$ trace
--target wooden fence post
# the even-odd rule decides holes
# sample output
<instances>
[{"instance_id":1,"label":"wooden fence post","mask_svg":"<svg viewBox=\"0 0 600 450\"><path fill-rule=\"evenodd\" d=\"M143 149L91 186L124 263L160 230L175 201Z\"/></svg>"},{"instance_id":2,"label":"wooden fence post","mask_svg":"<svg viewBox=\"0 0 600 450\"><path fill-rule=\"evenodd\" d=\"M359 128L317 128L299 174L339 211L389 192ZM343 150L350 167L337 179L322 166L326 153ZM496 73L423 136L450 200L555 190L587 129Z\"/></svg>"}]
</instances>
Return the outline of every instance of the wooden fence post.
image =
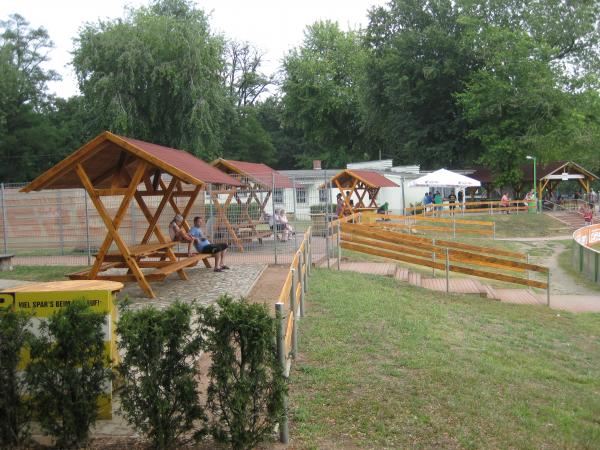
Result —
<instances>
[{"instance_id":1,"label":"wooden fence post","mask_svg":"<svg viewBox=\"0 0 600 450\"><path fill-rule=\"evenodd\" d=\"M341 230L340 223L338 220L337 225L337 251L338 255L337 262L337 271L341 270L341 259L340 234Z\"/></svg>"},{"instance_id":2,"label":"wooden fence post","mask_svg":"<svg viewBox=\"0 0 600 450\"><path fill-rule=\"evenodd\" d=\"M285 327L283 310L284 312L284 305L280 302L275 303L276 315L276 320L278 321L277 332L277 356L285 378L288 379L285 375L286 369L285 340L284 342ZM284 411L279 424L279 439L281 443L287 444L289 440L288 413L288 402L287 395L283 393L283 399Z\"/></svg>"},{"instance_id":3,"label":"wooden fence post","mask_svg":"<svg viewBox=\"0 0 600 450\"><path fill-rule=\"evenodd\" d=\"M445 268L446 274L446 292L449 293L449 250L450 249L446 248Z\"/></svg>"},{"instance_id":4,"label":"wooden fence post","mask_svg":"<svg viewBox=\"0 0 600 450\"><path fill-rule=\"evenodd\" d=\"M547 275L547 306L550 307L550 270L548 270Z\"/></svg>"},{"instance_id":5,"label":"wooden fence post","mask_svg":"<svg viewBox=\"0 0 600 450\"><path fill-rule=\"evenodd\" d=\"M432 260L433 264L432 267L432 277L435 278L435 273L436 255L435 248L434 248L432 252ZM435 247L435 238L433 238L432 241L432 245Z\"/></svg>"},{"instance_id":6,"label":"wooden fence post","mask_svg":"<svg viewBox=\"0 0 600 450\"><path fill-rule=\"evenodd\" d=\"M304 305L305 291L306 287L305 285L306 281L302 276L302 266L304 262L304 254L300 251L299 257L298 270L297 279L301 286L300 292L299 307L299 317L304 317Z\"/></svg>"},{"instance_id":7,"label":"wooden fence post","mask_svg":"<svg viewBox=\"0 0 600 450\"><path fill-rule=\"evenodd\" d=\"M292 334L292 348L291 350L292 356L295 360L297 353L297 320L298 316L297 307L296 291L297 283L297 273L296 269L292 268L291 270L292 274L292 281L290 297L290 310L293 315Z\"/></svg>"}]
</instances>

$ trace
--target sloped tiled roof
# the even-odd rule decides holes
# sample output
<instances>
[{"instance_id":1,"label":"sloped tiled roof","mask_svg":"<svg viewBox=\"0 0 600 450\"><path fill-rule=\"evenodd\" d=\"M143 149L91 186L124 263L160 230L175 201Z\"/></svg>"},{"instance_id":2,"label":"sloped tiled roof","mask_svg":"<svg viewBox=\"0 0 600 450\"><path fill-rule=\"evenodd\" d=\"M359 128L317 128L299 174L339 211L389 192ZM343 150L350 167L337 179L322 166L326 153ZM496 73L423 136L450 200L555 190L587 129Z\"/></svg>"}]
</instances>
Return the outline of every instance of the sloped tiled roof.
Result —
<instances>
[{"instance_id":1,"label":"sloped tiled roof","mask_svg":"<svg viewBox=\"0 0 600 450\"><path fill-rule=\"evenodd\" d=\"M332 183L336 179L344 189L352 187L353 182L357 179L362 182L370 188L393 187L398 187L398 185L379 173L374 171L364 170L352 170L346 169L341 172L332 178Z\"/></svg>"},{"instance_id":2,"label":"sloped tiled roof","mask_svg":"<svg viewBox=\"0 0 600 450\"><path fill-rule=\"evenodd\" d=\"M213 166L228 173L233 173L252 180L270 189L274 185L275 188L292 188L293 184L291 179L275 170L265 164L225 159L220 158L212 163Z\"/></svg>"},{"instance_id":3,"label":"sloped tiled roof","mask_svg":"<svg viewBox=\"0 0 600 450\"><path fill-rule=\"evenodd\" d=\"M216 169L207 163L189 153L183 151L113 134L109 132L105 132L90 141L72 154L38 177L21 190L25 192L44 189L58 189L79 188L83 187L75 169L77 165L81 164L95 188L120 187L128 186L125 180L117 180L120 186L114 186L115 178L122 178L112 176L118 172L133 171L138 161L142 160L147 163L146 175L158 171L178 178L187 184L200 185L208 183L235 186L242 185L239 181Z\"/></svg>"}]
</instances>

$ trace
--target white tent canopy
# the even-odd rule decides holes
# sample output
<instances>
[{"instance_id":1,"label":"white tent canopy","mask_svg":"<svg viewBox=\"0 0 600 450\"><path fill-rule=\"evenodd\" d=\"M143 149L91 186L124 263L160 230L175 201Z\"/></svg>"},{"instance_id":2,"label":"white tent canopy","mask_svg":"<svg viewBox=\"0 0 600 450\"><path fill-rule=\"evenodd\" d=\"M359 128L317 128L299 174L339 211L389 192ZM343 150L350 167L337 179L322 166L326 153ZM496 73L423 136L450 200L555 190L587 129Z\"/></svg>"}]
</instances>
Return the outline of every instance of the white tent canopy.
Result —
<instances>
[{"instance_id":1,"label":"white tent canopy","mask_svg":"<svg viewBox=\"0 0 600 450\"><path fill-rule=\"evenodd\" d=\"M481 183L477 180L445 169L440 169L438 170L411 181L409 184L410 187L442 187L457 188L480 187Z\"/></svg>"}]
</instances>

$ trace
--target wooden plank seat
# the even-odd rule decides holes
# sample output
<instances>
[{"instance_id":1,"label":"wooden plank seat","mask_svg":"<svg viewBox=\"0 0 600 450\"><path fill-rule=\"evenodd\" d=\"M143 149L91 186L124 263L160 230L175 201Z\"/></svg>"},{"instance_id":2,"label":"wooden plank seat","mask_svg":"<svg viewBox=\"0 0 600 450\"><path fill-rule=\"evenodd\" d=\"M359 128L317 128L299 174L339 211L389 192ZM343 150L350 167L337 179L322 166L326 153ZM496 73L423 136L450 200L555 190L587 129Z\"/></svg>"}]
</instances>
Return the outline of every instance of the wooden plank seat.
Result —
<instances>
[{"instance_id":1,"label":"wooden plank seat","mask_svg":"<svg viewBox=\"0 0 600 450\"><path fill-rule=\"evenodd\" d=\"M205 260L213 255L207 254L196 254L196 255L183 259L181 259L175 262L170 262L147 275L149 278L161 280L165 278L169 275L175 272L185 268L195 266L200 260Z\"/></svg>"},{"instance_id":2,"label":"wooden plank seat","mask_svg":"<svg viewBox=\"0 0 600 450\"><path fill-rule=\"evenodd\" d=\"M161 250L165 250L176 245L176 242L167 242L163 243L142 244L130 246L128 249L132 257L139 258L144 257L158 252ZM119 252L109 252L104 256L104 261L111 262L120 262L124 261L123 255Z\"/></svg>"}]
</instances>

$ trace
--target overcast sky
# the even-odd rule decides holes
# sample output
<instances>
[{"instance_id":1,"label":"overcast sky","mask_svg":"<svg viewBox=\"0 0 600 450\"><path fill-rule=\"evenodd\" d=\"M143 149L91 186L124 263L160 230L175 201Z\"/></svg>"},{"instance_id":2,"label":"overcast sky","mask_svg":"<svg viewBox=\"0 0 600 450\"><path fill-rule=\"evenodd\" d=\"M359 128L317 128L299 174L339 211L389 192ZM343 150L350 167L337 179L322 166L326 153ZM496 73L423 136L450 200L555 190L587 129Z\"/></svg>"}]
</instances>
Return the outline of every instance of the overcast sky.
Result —
<instances>
[{"instance_id":1,"label":"overcast sky","mask_svg":"<svg viewBox=\"0 0 600 450\"><path fill-rule=\"evenodd\" d=\"M371 7L386 4L387 0L255 0L197 0L196 4L210 15L210 22L212 30L235 40L250 42L265 52L265 62L263 70L268 73L276 71L279 67L281 59L288 50L299 45L303 38L303 32L306 26L320 19L337 21L343 29L356 28L367 25L367 12ZM76 36L79 28L84 22L95 22L99 19L122 17L125 5L138 6L149 3L145 0L101 0L0 0L0 19L5 20L9 14L18 13L31 23L32 27L44 26L56 45L50 54L51 61L48 67L58 71L64 80L50 84L50 90L63 98L78 94L78 90L73 72L68 64L71 58L70 52L73 47L72 39Z\"/></svg>"}]
</instances>

